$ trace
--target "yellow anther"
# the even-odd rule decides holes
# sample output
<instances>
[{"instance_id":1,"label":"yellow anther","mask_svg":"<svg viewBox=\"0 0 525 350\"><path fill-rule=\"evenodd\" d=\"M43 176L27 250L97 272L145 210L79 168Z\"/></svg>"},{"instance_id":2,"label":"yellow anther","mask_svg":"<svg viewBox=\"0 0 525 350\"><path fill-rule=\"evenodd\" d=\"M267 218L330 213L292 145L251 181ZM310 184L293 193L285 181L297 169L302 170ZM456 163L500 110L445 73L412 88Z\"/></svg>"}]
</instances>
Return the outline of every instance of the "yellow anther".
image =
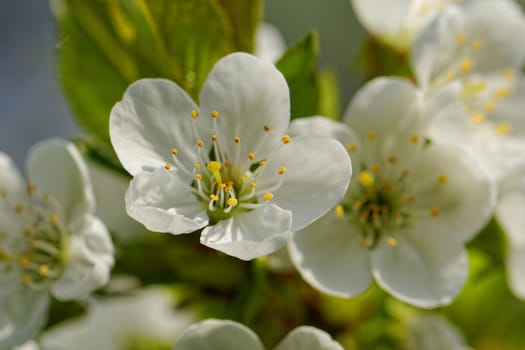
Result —
<instances>
[{"instance_id":1,"label":"yellow anther","mask_svg":"<svg viewBox=\"0 0 525 350\"><path fill-rule=\"evenodd\" d=\"M49 267L46 265L40 265L38 269L38 271L39 275L43 277L48 275L49 271Z\"/></svg>"},{"instance_id":2,"label":"yellow anther","mask_svg":"<svg viewBox=\"0 0 525 350\"><path fill-rule=\"evenodd\" d=\"M232 166L232 163L228 160L227 159L224 163L224 166L228 168Z\"/></svg>"},{"instance_id":3,"label":"yellow anther","mask_svg":"<svg viewBox=\"0 0 525 350\"><path fill-rule=\"evenodd\" d=\"M477 51L481 49L483 46L483 44L481 40L479 39L474 39L471 43L471 48Z\"/></svg>"},{"instance_id":4,"label":"yellow anther","mask_svg":"<svg viewBox=\"0 0 525 350\"><path fill-rule=\"evenodd\" d=\"M209 196L212 201L218 201L219 199L217 195L213 194L212 194Z\"/></svg>"},{"instance_id":5,"label":"yellow anther","mask_svg":"<svg viewBox=\"0 0 525 350\"><path fill-rule=\"evenodd\" d=\"M202 179L202 175L199 173L198 172L195 176L196 181L197 180L201 180Z\"/></svg>"},{"instance_id":6,"label":"yellow anther","mask_svg":"<svg viewBox=\"0 0 525 350\"><path fill-rule=\"evenodd\" d=\"M255 182L251 182L249 185L249 186L251 189L255 189L257 185L256 184Z\"/></svg>"},{"instance_id":7,"label":"yellow anther","mask_svg":"<svg viewBox=\"0 0 525 350\"><path fill-rule=\"evenodd\" d=\"M472 69L473 63L474 63L472 59L468 57L466 57L462 59L459 65L459 68L462 73L466 73L470 71Z\"/></svg>"},{"instance_id":8,"label":"yellow anther","mask_svg":"<svg viewBox=\"0 0 525 350\"><path fill-rule=\"evenodd\" d=\"M207 169L211 172L215 179L217 184L221 184L222 182L222 178L220 173L221 167L222 167L220 162L216 161L210 161L207 165Z\"/></svg>"},{"instance_id":9,"label":"yellow anther","mask_svg":"<svg viewBox=\"0 0 525 350\"><path fill-rule=\"evenodd\" d=\"M270 192L268 192L264 194L263 199L264 201L268 201L272 199L273 198L273 194Z\"/></svg>"},{"instance_id":10,"label":"yellow anther","mask_svg":"<svg viewBox=\"0 0 525 350\"><path fill-rule=\"evenodd\" d=\"M30 195L31 194L35 193L36 189L36 185L31 183L27 185L27 191Z\"/></svg>"},{"instance_id":11,"label":"yellow anther","mask_svg":"<svg viewBox=\"0 0 525 350\"><path fill-rule=\"evenodd\" d=\"M445 80L448 82L450 82L456 79L455 74L451 71L447 71L445 74Z\"/></svg>"},{"instance_id":12,"label":"yellow anther","mask_svg":"<svg viewBox=\"0 0 525 350\"><path fill-rule=\"evenodd\" d=\"M510 133L512 129L511 125L508 123L500 123L495 126L495 132L500 135L504 135Z\"/></svg>"},{"instance_id":13,"label":"yellow anther","mask_svg":"<svg viewBox=\"0 0 525 350\"><path fill-rule=\"evenodd\" d=\"M372 243L372 241L370 237L368 236L364 236L366 237L363 237L362 241L365 246L370 247Z\"/></svg>"},{"instance_id":14,"label":"yellow anther","mask_svg":"<svg viewBox=\"0 0 525 350\"><path fill-rule=\"evenodd\" d=\"M472 121L476 122L477 123L481 123L485 121L486 120L486 116L482 113L476 113L471 116Z\"/></svg>"},{"instance_id":15,"label":"yellow anther","mask_svg":"<svg viewBox=\"0 0 525 350\"><path fill-rule=\"evenodd\" d=\"M243 176L245 175L241 176L240 180L241 182L245 182L247 180L247 176Z\"/></svg>"},{"instance_id":16,"label":"yellow anther","mask_svg":"<svg viewBox=\"0 0 525 350\"><path fill-rule=\"evenodd\" d=\"M217 185L217 190L219 190L219 191L224 189L226 188L226 184L222 183L221 183Z\"/></svg>"},{"instance_id":17,"label":"yellow anther","mask_svg":"<svg viewBox=\"0 0 525 350\"><path fill-rule=\"evenodd\" d=\"M226 186L224 190L225 190L226 193L230 193L232 191L232 187L230 186Z\"/></svg>"},{"instance_id":18,"label":"yellow anther","mask_svg":"<svg viewBox=\"0 0 525 350\"><path fill-rule=\"evenodd\" d=\"M375 181L374 177L370 172L366 171L361 171L358 176L358 180L360 184L364 187L368 188L374 185L374 181Z\"/></svg>"},{"instance_id":19,"label":"yellow anther","mask_svg":"<svg viewBox=\"0 0 525 350\"><path fill-rule=\"evenodd\" d=\"M51 214L50 219L51 224L56 225L58 223L59 219L58 215L56 213L52 213L54 214Z\"/></svg>"},{"instance_id":20,"label":"yellow anther","mask_svg":"<svg viewBox=\"0 0 525 350\"><path fill-rule=\"evenodd\" d=\"M463 32L456 34L456 40L457 44L461 45L465 43L467 40L467 34Z\"/></svg>"},{"instance_id":21,"label":"yellow anther","mask_svg":"<svg viewBox=\"0 0 525 350\"><path fill-rule=\"evenodd\" d=\"M391 155L390 157L389 155L388 162L391 164L395 164L397 162L397 158L395 156Z\"/></svg>"},{"instance_id":22,"label":"yellow anther","mask_svg":"<svg viewBox=\"0 0 525 350\"><path fill-rule=\"evenodd\" d=\"M351 153L355 152L357 150L357 146L354 144L348 144L346 147L347 151Z\"/></svg>"},{"instance_id":23,"label":"yellow anther","mask_svg":"<svg viewBox=\"0 0 525 350\"><path fill-rule=\"evenodd\" d=\"M25 268L26 267L33 261L31 256L29 255L23 255L20 259L20 265Z\"/></svg>"},{"instance_id":24,"label":"yellow anther","mask_svg":"<svg viewBox=\"0 0 525 350\"><path fill-rule=\"evenodd\" d=\"M291 137L288 135L284 135L282 138L282 142L285 144L287 144L291 141Z\"/></svg>"},{"instance_id":25,"label":"yellow anther","mask_svg":"<svg viewBox=\"0 0 525 350\"><path fill-rule=\"evenodd\" d=\"M212 142L218 141L217 140L217 135L216 134L212 134L211 137Z\"/></svg>"},{"instance_id":26,"label":"yellow anther","mask_svg":"<svg viewBox=\"0 0 525 350\"><path fill-rule=\"evenodd\" d=\"M368 140L372 141L376 139L376 133L374 131L370 130L369 132L368 130L367 136Z\"/></svg>"},{"instance_id":27,"label":"yellow anther","mask_svg":"<svg viewBox=\"0 0 525 350\"><path fill-rule=\"evenodd\" d=\"M334 210L335 210L335 215L338 217L344 217L345 213L344 209L342 205L337 205Z\"/></svg>"},{"instance_id":28,"label":"yellow anther","mask_svg":"<svg viewBox=\"0 0 525 350\"><path fill-rule=\"evenodd\" d=\"M256 157L255 156L253 152L249 152L248 154L248 158L251 160L252 160Z\"/></svg>"},{"instance_id":29,"label":"yellow anther","mask_svg":"<svg viewBox=\"0 0 525 350\"><path fill-rule=\"evenodd\" d=\"M378 164L373 164L371 167L372 172L374 173L378 173L380 170L380 165Z\"/></svg>"},{"instance_id":30,"label":"yellow anther","mask_svg":"<svg viewBox=\"0 0 525 350\"><path fill-rule=\"evenodd\" d=\"M233 186L235 182L231 180L227 180L229 181L226 181L226 185L232 187Z\"/></svg>"},{"instance_id":31,"label":"yellow anther","mask_svg":"<svg viewBox=\"0 0 525 350\"><path fill-rule=\"evenodd\" d=\"M227 201L227 204L232 207L237 205L238 204L238 200L235 198L230 197Z\"/></svg>"},{"instance_id":32,"label":"yellow anther","mask_svg":"<svg viewBox=\"0 0 525 350\"><path fill-rule=\"evenodd\" d=\"M219 112L216 110L215 110L211 112L211 116L215 119L219 117Z\"/></svg>"},{"instance_id":33,"label":"yellow anther","mask_svg":"<svg viewBox=\"0 0 525 350\"><path fill-rule=\"evenodd\" d=\"M178 153L178 149L177 148L173 148L172 147L171 152L173 155L177 155Z\"/></svg>"},{"instance_id":34,"label":"yellow anther","mask_svg":"<svg viewBox=\"0 0 525 350\"><path fill-rule=\"evenodd\" d=\"M240 144L241 140L240 137L236 137L235 136L234 141L236 144Z\"/></svg>"},{"instance_id":35,"label":"yellow anther","mask_svg":"<svg viewBox=\"0 0 525 350\"><path fill-rule=\"evenodd\" d=\"M484 105L485 110L490 113L491 112L495 109L496 105L497 104L493 101L489 100L485 102Z\"/></svg>"},{"instance_id":36,"label":"yellow anther","mask_svg":"<svg viewBox=\"0 0 525 350\"><path fill-rule=\"evenodd\" d=\"M16 204L14 208L15 212L17 213L21 213L23 210L23 206L20 204Z\"/></svg>"},{"instance_id":37,"label":"yellow anther","mask_svg":"<svg viewBox=\"0 0 525 350\"><path fill-rule=\"evenodd\" d=\"M499 99L503 99L507 97L512 93L512 89L508 87L503 87L505 88L500 88L495 91L494 96Z\"/></svg>"},{"instance_id":38,"label":"yellow anther","mask_svg":"<svg viewBox=\"0 0 525 350\"><path fill-rule=\"evenodd\" d=\"M418 144L420 140L420 139L419 135L415 134L414 134L410 136L410 141L414 144Z\"/></svg>"},{"instance_id":39,"label":"yellow anther","mask_svg":"<svg viewBox=\"0 0 525 350\"><path fill-rule=\"evenodd\" d=\"M448 176L446 174L442 173L443 174L439 174L437 178L438 183L442 184L446 184L448 181Z\"/></svg>"},{"instance_id":40,"label":"yellow anther","mask_svg":"<svg viewBox=\"0 0 525 350\"><path fill-rule=\"evenodd\" d=\"M388 245L391 245L389 246L393 247L397 246L397 240L393 237L388 237L387 240Z\"/></svg>"},{"instance_id":41,"label":"yellow anther","mask_svg":"<svg viewBox=\"0 0 525 350\"><path fill-rule=\"evenodd\" d=\"M22 283L27 285L28 284L32 281L32 276L29 274L24 274L22 277Z\"/></svg>"},{"instance_id":42,"label":"yellow anther","mask_svg":"<svg viewBox=\"0 0 525 350\"><path fill-rule=\"evenodd\" d=\"M194 167L196 171L197 170L200 170L201 167L199 163L196 163Z\"/></svg>"},{"instance_id":43,"label":"yellow anther","mask_svg":"<svg viewBox=\"0 0 525 350\"><path fill-rule=\"evenodd\" d=\"M268 125L264 125L263 128L265 132L269 132L270 131L270 127Z\"/></svg>"},{"instance_id":44,"label":"yellow anther","mask_svg":"<svg viewBox=\"0 0 525 350\"><path fill-rule=\"evenodd\" d=\"M165 167L166 170L170 170L171 168L171 164L167 163L166 163L164 167Z\"/></svg>"},{"instance_id":45,"label":"yellow anther","mask_svg":"<svg viewBox=\"0 0 525 350\"><path fill-rule=\"evenodd\" d=\"M431 206L433 207L429 208L429 212L432 217L436 217L439 216L440 212L439 208L435 206Z\"/></svg>"},{"instance_id":46,"label":"yellow anther","mask_svg":"<svg viewBox=\"0 0 525 350\"><path fill-rule=\"evenodd\" d=\"M279 175L283 175L286 171L286 168L285 167L281 167L278 172Z\"/></svg>"},{"instance_id":47,"label":"yellow anther","mask_svg":"<svg viewBox=\"0 0 525 350\"><path fill-rule=\"evenodd\" d=\"M197 144L199 148L203 148L204 146L204 142L201 140L199 140L198 139Z\"/></svg>"},{"instance_id":48,"label":"yellow anther","mask_svg":"<svg viewBox=\"0 0 525 350\"><path fill-rule=\"evenodd\" d=\"M192 117L193 119L197 119L199 115L198 111L196 110L192 110Z\"/></svg>"},{"instance_id":49,"label":"yellow anther","mask_svg":"<svg viewBox=\"0 0 525 350\"><path fill-rule=\"evenodd\" d=\"M266 161L262 160L264 161L260 161L259 163L259 167L260 165L261 167L265 165L266 163Z\"/></svg>"}]
</instances>

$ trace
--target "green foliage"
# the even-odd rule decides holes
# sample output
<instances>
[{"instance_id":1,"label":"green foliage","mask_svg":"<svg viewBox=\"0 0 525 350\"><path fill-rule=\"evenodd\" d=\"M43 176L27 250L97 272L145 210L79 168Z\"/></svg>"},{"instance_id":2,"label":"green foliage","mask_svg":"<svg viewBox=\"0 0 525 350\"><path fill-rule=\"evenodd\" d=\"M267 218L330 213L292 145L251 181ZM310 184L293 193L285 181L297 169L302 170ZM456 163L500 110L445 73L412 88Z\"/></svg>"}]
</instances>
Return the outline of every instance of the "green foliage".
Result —
<instances>
[{"instance_id":1,"label":"green foliage","mask_svg":"<svg viewBox=\"0 0 525 350\"><path fill-rule=\"evenodd\" d=\"M317 33L314 31L308 34L294 45L290 47L278 61L276 65L286 79L290 89L291 109L291 115L292 119L300 117L310 116L326 112L326 116L334 118L338 118L338 91L336 82L334 76L327 73L321 73L316 70L316 64L319 54L319 39Z\"/></svg>"},{"instance_id":2,"label":"green foliage","mask_svg":"<svg viewBox=\"0 0 525 350\"><path fill-rule=\"evenodd\" d=\"M178 83L195 98L212 66L221 57L233 51L252 51L254 44L254 36L261 9L260 0L241 1L237 0L157 0L153 1L143 0L80 1L68 0L57 0L52 2L61 39L58 44L59 79L73 110L81 125L88 131L109 145L108 121L111 108L121 97L128 85L138 79L146 77L167 78Z\"/></svg>"}]
</instances>

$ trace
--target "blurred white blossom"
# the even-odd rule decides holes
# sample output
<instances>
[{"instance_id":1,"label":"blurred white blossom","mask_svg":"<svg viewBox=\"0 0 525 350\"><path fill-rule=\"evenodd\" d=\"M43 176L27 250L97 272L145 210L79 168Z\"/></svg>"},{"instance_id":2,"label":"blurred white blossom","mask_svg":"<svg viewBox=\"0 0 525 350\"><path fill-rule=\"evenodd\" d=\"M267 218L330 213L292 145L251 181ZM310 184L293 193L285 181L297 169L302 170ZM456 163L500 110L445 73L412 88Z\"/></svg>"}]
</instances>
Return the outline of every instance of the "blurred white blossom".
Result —
<instances>
[{"instance_id":1,"label":"blurred white blossom","mask_svg":"<svg viewBox=\"0 0 525 350\"><path fill-rule=\"evenodd\" d=\"M241 324L230 320L223 320L209 319L193 325L184 332L179 341L175 345L174 350L205 350L209 349L220 350L264 350L264 346L258 337L252 330ZM274 349L279 350L343 350L342 346L323 331L313 327L307 326L301 326L291 331Z\"/></svg>"},{"instance_id":2,"label":"blurred white blossom","mask_svg":"<svg viewBox=\"0 0 525 350\"><path fill-rule=\"evenodd\" d=\"M38 144L31 149L26 164L29 181L27 185L8 156L0 153L0 345L0 349L8 349L34 337L46 321L50 293L59 300L68 300L84 298L93 290L102 286L107 282L113 262L113 246L105 225L94 215L95 205L91 184L86 167L79 153L73 145L62 140L52 139Z\"/></svg>"},{"instance_id":3,"label":"blurred white blossom","mask_svg":"<svg viewBox=\"0 0 525 350\"><path fill-rule=\"evenodd\" d=\"M194 317L191 313L174 309L174 296L167 290L156 286L126 296L112 297L105 300L94 301L86 316L79 319L63 322L46 331L41 338L41 344L42 350L91 350L95 349L112 350L167 350L172 349L173 344L185 328L193 321Z\"/></svg>"}]
</instances>

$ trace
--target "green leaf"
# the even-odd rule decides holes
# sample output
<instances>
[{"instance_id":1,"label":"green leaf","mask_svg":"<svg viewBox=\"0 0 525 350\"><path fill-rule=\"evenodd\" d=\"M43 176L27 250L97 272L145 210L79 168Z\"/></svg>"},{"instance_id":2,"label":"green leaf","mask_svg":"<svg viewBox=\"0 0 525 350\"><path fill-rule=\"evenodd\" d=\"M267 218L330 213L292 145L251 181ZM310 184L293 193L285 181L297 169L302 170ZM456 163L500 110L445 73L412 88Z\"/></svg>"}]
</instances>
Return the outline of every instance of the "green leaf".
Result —
<instances>
[{"instance_id":1,"label":"green leaf","mask_svg":"<svg viewBox=\"0 0 525 350\"><path fill-rule=\"evenodd\" d=\"M319 98L318 83L315 71L315 65L319 52L319 42L317 32L310 32L296 44L290 47L278 61L276 66L284 76L288 84L290 90L291 110L291 115L292 119L317 114L319 105Z\"/></svg>"},{"instance_id":2,"label":"green leaf","mask_svg":"<svg viewBox=\"0 0 525 350\"><path fill-rule=\"evenodd\" d=\"M121 97L128 85L138 79L146 77L159 77L173 80L183 87L195 99L205 79L216 60L229 53L238 50L248 50L253 48L254 34L260 14L260 0L242 2L230 0L158 0L154 1L142 0L81 1L67 0L54 0L52 3L60 35L58 45L58 62L59 80L77 118L84 129L109 145L108 119L112 107Z\"/></svg>"}]
</instances>

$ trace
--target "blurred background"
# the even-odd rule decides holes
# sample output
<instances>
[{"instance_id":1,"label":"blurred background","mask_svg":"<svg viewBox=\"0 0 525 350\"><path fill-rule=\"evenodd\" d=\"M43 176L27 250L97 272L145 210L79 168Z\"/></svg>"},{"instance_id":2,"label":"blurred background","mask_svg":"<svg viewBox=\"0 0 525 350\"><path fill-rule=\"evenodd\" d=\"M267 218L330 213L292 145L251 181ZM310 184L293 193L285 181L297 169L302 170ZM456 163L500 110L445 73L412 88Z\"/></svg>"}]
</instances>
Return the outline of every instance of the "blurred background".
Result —
<instances>
[{"instance_id":1,"label":"blurred background","mask_svg":"<svg viewBox=\"0 0 525 350\"><path fill-rule=\"evenodd\" d=\"M10 155L21 166L27 150L37 141L54 136L72 137L81 133L73 119L55 78L55 52L56 42L53 18L47 1L37 0L23 0L19 1L2 1L2 9L0 18L0 150ZM321 49L320 68L333 68L338 77L341 88L341 103L344 107L361 81L352 65L364 34L353 14L349 0L329 0L325 1L303 0L267 0L265 6L265 20L277 26L281 31L287 43L291 44L303 37L310 30L316 28L320 34Z\"/></svg>"}]
</instances>

